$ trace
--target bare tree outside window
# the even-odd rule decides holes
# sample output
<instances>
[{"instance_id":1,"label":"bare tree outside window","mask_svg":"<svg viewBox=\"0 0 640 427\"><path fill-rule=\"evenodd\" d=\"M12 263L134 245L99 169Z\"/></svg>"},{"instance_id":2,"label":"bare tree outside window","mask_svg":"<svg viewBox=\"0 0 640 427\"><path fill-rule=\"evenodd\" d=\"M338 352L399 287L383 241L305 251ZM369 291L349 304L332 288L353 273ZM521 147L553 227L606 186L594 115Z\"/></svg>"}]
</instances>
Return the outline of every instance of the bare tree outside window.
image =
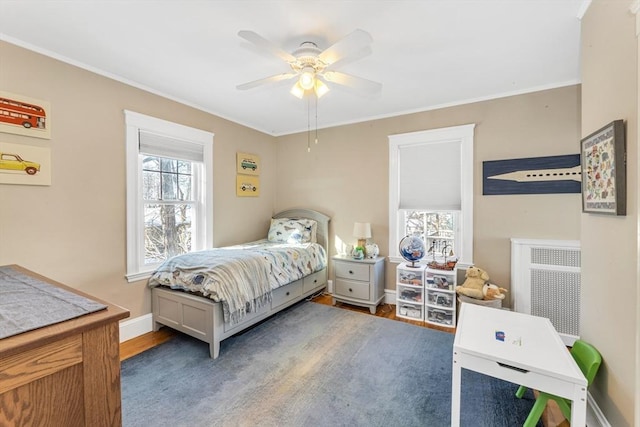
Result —
<instances>
[{"instance_id":1,"label":"bare tree outside window","mask_svg":"<svg viewBox=\"0 0 640 427\"><path fill-rule=\"evenodd\" d=\"M155 263L163 261L173 256L186 253L191 251L193 228L193 211L195 203L193 199L193 179L191 162L152 156L143 156L143 188L144 210L145 263Z\"/></svg>"}]
</instances>

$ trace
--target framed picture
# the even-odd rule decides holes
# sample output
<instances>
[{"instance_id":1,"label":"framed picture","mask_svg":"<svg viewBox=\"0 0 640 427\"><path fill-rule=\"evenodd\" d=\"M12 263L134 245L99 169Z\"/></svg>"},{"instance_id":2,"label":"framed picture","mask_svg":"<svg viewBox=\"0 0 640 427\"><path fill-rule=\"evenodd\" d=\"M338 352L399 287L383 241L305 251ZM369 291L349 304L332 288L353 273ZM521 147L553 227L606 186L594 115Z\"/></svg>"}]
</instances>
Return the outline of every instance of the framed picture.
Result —
<instances>
[{"instance_id":1,"label":"framed picture","mask_svg":"<svg viewBox=\"0 0 640 427\"><path fill-rule=\"evenodd\" d=\"M236 195L239 197L258 197L260 193L260 184L259 177L255 176L246 175L238 174L236 181Z\"/></svg>"},{"instance_id":2,"label":"framed picture","mask_svg":"<svg viewBox=\"0 0 640 427\"><path fill-rule=\"evenodd\" d=\"M51 185L51 150L49 146L43 147L24 144L18 144L8 143L0 141L0 184L37 185L46 186Z\"/></svg>"},{"instance_id":3,"label":"framed picture","mask_svg":"<svg viewBox=\"0 0 640 427\"><path fill-rule=\"evenodd\" d=\"M0 132L10 133L46 139L51 139L51 115L49 102L3 91L0 91Z\"/></svg>"},{"instance_id":4,"label":"framed picture","mask_svg":"<svg viewBox=\"0 0 640 427\"><path fill-rule=\"evenodd\" d=\"M259 175L260 171L260 161L259 156L252 154L237 152L237 174L254 175Z\"/></svg>"},{"instance_id":5,"label":"framed picture","mask_svg":"<svg viewBox=\"0 0 640 427\"><path fill-rule=\"evenodd\" d=\"M615 120L607 125L581 140L582 207L583 212L616 215L626 215L626 151L625 130L623 120Z\"/></svg>"}]
</instances>

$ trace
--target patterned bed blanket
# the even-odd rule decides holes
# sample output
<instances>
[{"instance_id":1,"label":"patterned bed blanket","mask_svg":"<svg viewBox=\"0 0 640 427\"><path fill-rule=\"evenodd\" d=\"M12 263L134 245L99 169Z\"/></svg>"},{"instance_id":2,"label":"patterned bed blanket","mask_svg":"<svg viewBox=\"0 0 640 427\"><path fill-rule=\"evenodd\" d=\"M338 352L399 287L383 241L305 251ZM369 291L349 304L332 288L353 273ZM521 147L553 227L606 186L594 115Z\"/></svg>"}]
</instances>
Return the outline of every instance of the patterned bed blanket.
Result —
<instances>
[{"instance_id":1,"label":"patterned bed blanket","mask_svg":"<svg viewBox=\"0 0 640 427\"><path fill-rule=\"evenodd\" d=\"M326 252L322 246L315 243L295 244L270 242L265 239L245 244L195 252L177 256L165 261L153 274L149 280L150 288L159 285L201 294L223 304L224 321L233 324L238 322L248 313L253 312L271 301L271 290L302 278L326 267Z\"/></svg>"}]
</instances>

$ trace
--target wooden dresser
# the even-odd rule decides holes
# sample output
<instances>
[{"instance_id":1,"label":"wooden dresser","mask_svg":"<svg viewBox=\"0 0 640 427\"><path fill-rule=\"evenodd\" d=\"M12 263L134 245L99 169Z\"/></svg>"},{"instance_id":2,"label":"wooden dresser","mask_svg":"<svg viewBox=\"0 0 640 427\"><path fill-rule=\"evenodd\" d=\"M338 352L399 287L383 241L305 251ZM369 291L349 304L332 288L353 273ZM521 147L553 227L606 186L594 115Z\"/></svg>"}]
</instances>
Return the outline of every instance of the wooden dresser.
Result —
<instances>
[{"instance_id":1,"label":"wooden dresser","mask_svg":"<svg viewBox=\"0 0 640 427\"><path fill-rule=\"evenodd\" d=\"M0 426L65 426L122 426L121 406L119 343L119 321L129 316L128 311L90 296L71 288L17 266L12 266L23 272L51 284L107 305L107 309L53 325L5 338L0 340Z\"/></svg>"}]
</instances>

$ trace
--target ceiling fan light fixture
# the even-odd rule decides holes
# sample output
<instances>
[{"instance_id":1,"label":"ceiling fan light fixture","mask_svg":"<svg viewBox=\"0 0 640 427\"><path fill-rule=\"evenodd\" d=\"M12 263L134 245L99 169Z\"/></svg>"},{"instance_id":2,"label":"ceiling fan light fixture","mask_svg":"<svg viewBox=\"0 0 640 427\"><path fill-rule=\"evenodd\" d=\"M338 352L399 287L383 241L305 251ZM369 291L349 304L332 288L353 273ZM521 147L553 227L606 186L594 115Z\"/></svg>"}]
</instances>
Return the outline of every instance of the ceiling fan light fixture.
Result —
<instances>
[{"instance_id":1,"label":"ceiling fan light fixture","mask_svg":"<svg viewBox=\"0 0 640 427\"><path fill-rule=\"evenodd\" d=\"M308 66L303 68L299 79L299 83L301 87L305 90L309 90L313 88L316 80L315 75L315 71L312 67Z\"/></svg>"},{"instance_id":2,"label":"ceiling fan light fixture","mask_svg":"<svg viewBox=\"0 0 640 427\"><path fill-rule=\"evenodd\" d=\"M315 83L314 90L317 97L318 98L322 97L325 94L329 91L329 87L324 83L320 80L316 78Z\"/></svg>"},{"instance_id":3,"label":"ceiling fan light fixture","mask_svg":"<svg viewBox=\"0 0 640 427\"><path fill-rule=\"evenodd\" d=\"M295 85L291 88L290 93L300 99L302 99L304 95L305 91L300 84L299 80Z\"/></svg>"}]
</instances>

